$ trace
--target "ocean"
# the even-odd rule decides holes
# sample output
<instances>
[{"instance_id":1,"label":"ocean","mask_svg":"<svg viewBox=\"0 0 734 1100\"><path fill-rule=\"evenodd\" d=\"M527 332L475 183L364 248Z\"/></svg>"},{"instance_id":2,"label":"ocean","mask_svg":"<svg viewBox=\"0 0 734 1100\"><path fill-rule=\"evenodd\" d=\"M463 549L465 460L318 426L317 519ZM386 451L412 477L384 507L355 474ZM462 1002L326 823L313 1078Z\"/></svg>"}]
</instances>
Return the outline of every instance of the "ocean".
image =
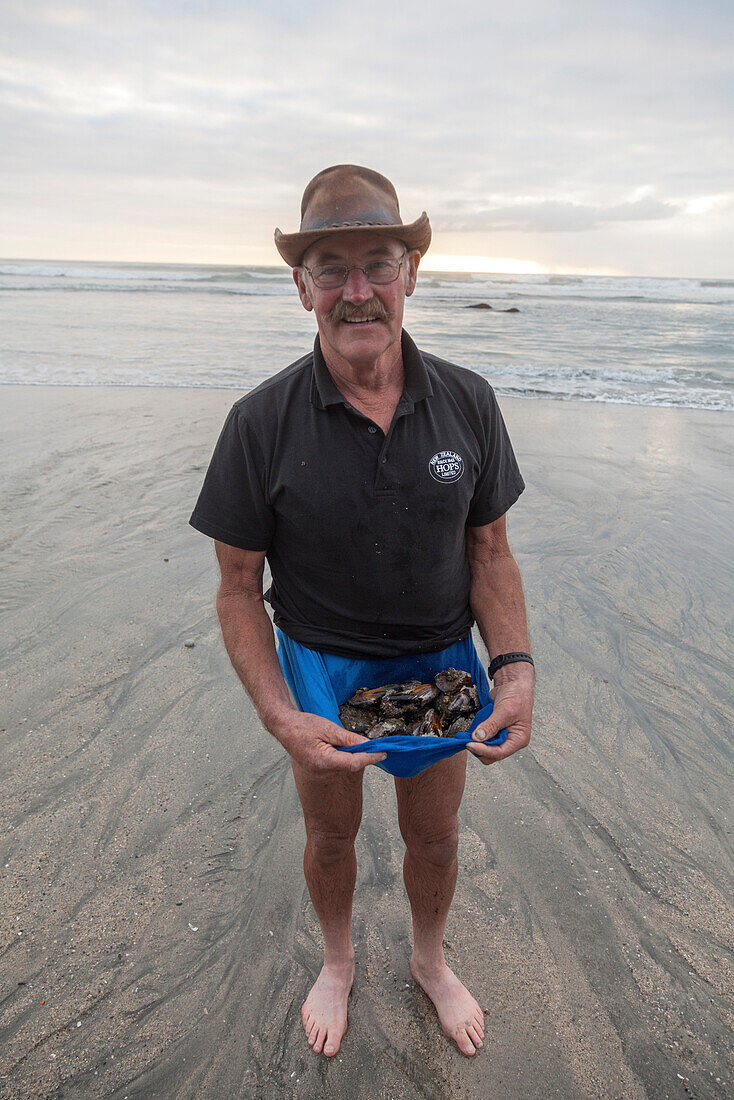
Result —
<instances>
[{"instance_id":1,"label":"ocean","mask_svg":"<svg viewBox=\"0 0 734 1100\"><path fill-rule=\"evenodd\" d=\"M734 410L734 280L544 275L447 274L420 272L417 290L406 306L405 326L420 347L475 370L489 380L499 396ZM315 331L314 316L303 311L287 268L43 261L0 261L0 382L82 386L101 384L249 389L311 349Z\"/></svg>"}]
</instances>

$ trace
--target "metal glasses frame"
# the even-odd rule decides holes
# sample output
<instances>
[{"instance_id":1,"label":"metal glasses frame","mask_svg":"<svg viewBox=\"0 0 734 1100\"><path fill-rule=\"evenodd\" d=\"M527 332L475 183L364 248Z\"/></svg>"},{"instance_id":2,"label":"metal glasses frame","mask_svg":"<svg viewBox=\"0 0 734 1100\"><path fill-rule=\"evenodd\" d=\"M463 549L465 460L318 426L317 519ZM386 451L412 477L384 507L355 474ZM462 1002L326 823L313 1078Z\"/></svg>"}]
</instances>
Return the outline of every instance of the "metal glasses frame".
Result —
<instances>
[{"instance_id":1,"label":"metal glasses frame","mask_svg":"<svg viewBox=\"0 0 734 1100\"><path fill-rule=\"evenodd\" d=\"M329 266L339 267L344 270L344 279L334 287L320 287L313 270L305 265L300 265L303 269L309 273L315 285L321 289L338 289L345 285L352 270L361 270L368 282L372 285L389 285L398 279L401 268L408 254L406 249L399 261L396 273L391 279L383 282L374 282L367 273L366 267L370 266L369 263L365 266L359 265L348 266L335 264ZM393 261L395 257L390 257Z\"/></svg>"}]
</instances>

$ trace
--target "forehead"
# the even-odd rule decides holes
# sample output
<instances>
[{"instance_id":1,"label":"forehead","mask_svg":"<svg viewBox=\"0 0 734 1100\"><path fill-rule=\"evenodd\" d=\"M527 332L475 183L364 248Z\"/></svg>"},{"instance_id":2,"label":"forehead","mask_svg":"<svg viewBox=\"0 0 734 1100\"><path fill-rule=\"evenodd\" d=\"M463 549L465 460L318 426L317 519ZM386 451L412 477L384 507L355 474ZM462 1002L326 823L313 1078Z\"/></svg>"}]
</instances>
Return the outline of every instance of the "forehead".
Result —
<instances>
[{"instance_id":1,"label":"forehead","mask_svg":"<svg viewBox=\"0 0 734 1100\"><path fill-rule=\"evenodd\" d=\"M307 266L326 262L347 263L367 260L386 255L396 256L404 250L402 242L395 238L367 231L333 235L316 242L308 249L303 258L303 263Z\"/></svg>"}]
</instances>

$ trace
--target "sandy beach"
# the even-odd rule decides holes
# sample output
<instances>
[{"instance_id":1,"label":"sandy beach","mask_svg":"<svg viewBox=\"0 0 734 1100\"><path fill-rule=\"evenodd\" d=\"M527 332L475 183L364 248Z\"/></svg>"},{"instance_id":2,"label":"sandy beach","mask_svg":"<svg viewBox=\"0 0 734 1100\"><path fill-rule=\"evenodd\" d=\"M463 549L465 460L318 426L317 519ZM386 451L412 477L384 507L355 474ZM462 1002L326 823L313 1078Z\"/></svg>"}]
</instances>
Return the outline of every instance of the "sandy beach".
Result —
<instances>
[{"instance_id":1,"label":"sandy beach","mask_svg":"<svg viewBox=\"0 0 734 1100\"><path fill-rule=\"evenodd\" d=\"M486 1010L487 1045L472 1061L461 1056L441 1033L432 1006L408 975L409 922L392 780L377 769L368 769L355 910L356 975L348 1034L333 1062L310 1052L300 1024L300 1006L320 966L320 935L302 876L303 825L287 757L261 726L226 657L214 609L216 570L212 545L186 525L222 421L238 392L223 390L2 386L2 643L2 799L0 803L0 1098L342 1098L454 1100L631 1100L725 1096L732 1080L731 595L734 524L729 466L734 413L551 401L501 401L528 489L510 515L509 534L524 577L539 675L535 731L529 750L494 768L472 761L461 815L460 876L447 936L447 958Z\"/></svg>"}]
</instances>

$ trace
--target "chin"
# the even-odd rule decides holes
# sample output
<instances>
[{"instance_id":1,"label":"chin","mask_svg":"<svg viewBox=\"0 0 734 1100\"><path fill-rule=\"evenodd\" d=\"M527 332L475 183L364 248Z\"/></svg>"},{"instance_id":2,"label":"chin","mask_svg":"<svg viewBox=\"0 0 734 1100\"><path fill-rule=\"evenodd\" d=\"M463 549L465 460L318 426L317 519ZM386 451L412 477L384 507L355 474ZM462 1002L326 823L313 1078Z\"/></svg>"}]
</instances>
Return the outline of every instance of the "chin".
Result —
<instances>
[{"instance_id":1,"label":"chin","mask_svg":"<svg viewBox=\"0 0 734 1100\"><path fill-rule=\"evenodd\" d=\"M401 336L389 332L384 323L378 322L366 325L351 324L340 322L331 342L337 348L358 348L379 355L394 343Z\"/></svg>"}]
</instances>

